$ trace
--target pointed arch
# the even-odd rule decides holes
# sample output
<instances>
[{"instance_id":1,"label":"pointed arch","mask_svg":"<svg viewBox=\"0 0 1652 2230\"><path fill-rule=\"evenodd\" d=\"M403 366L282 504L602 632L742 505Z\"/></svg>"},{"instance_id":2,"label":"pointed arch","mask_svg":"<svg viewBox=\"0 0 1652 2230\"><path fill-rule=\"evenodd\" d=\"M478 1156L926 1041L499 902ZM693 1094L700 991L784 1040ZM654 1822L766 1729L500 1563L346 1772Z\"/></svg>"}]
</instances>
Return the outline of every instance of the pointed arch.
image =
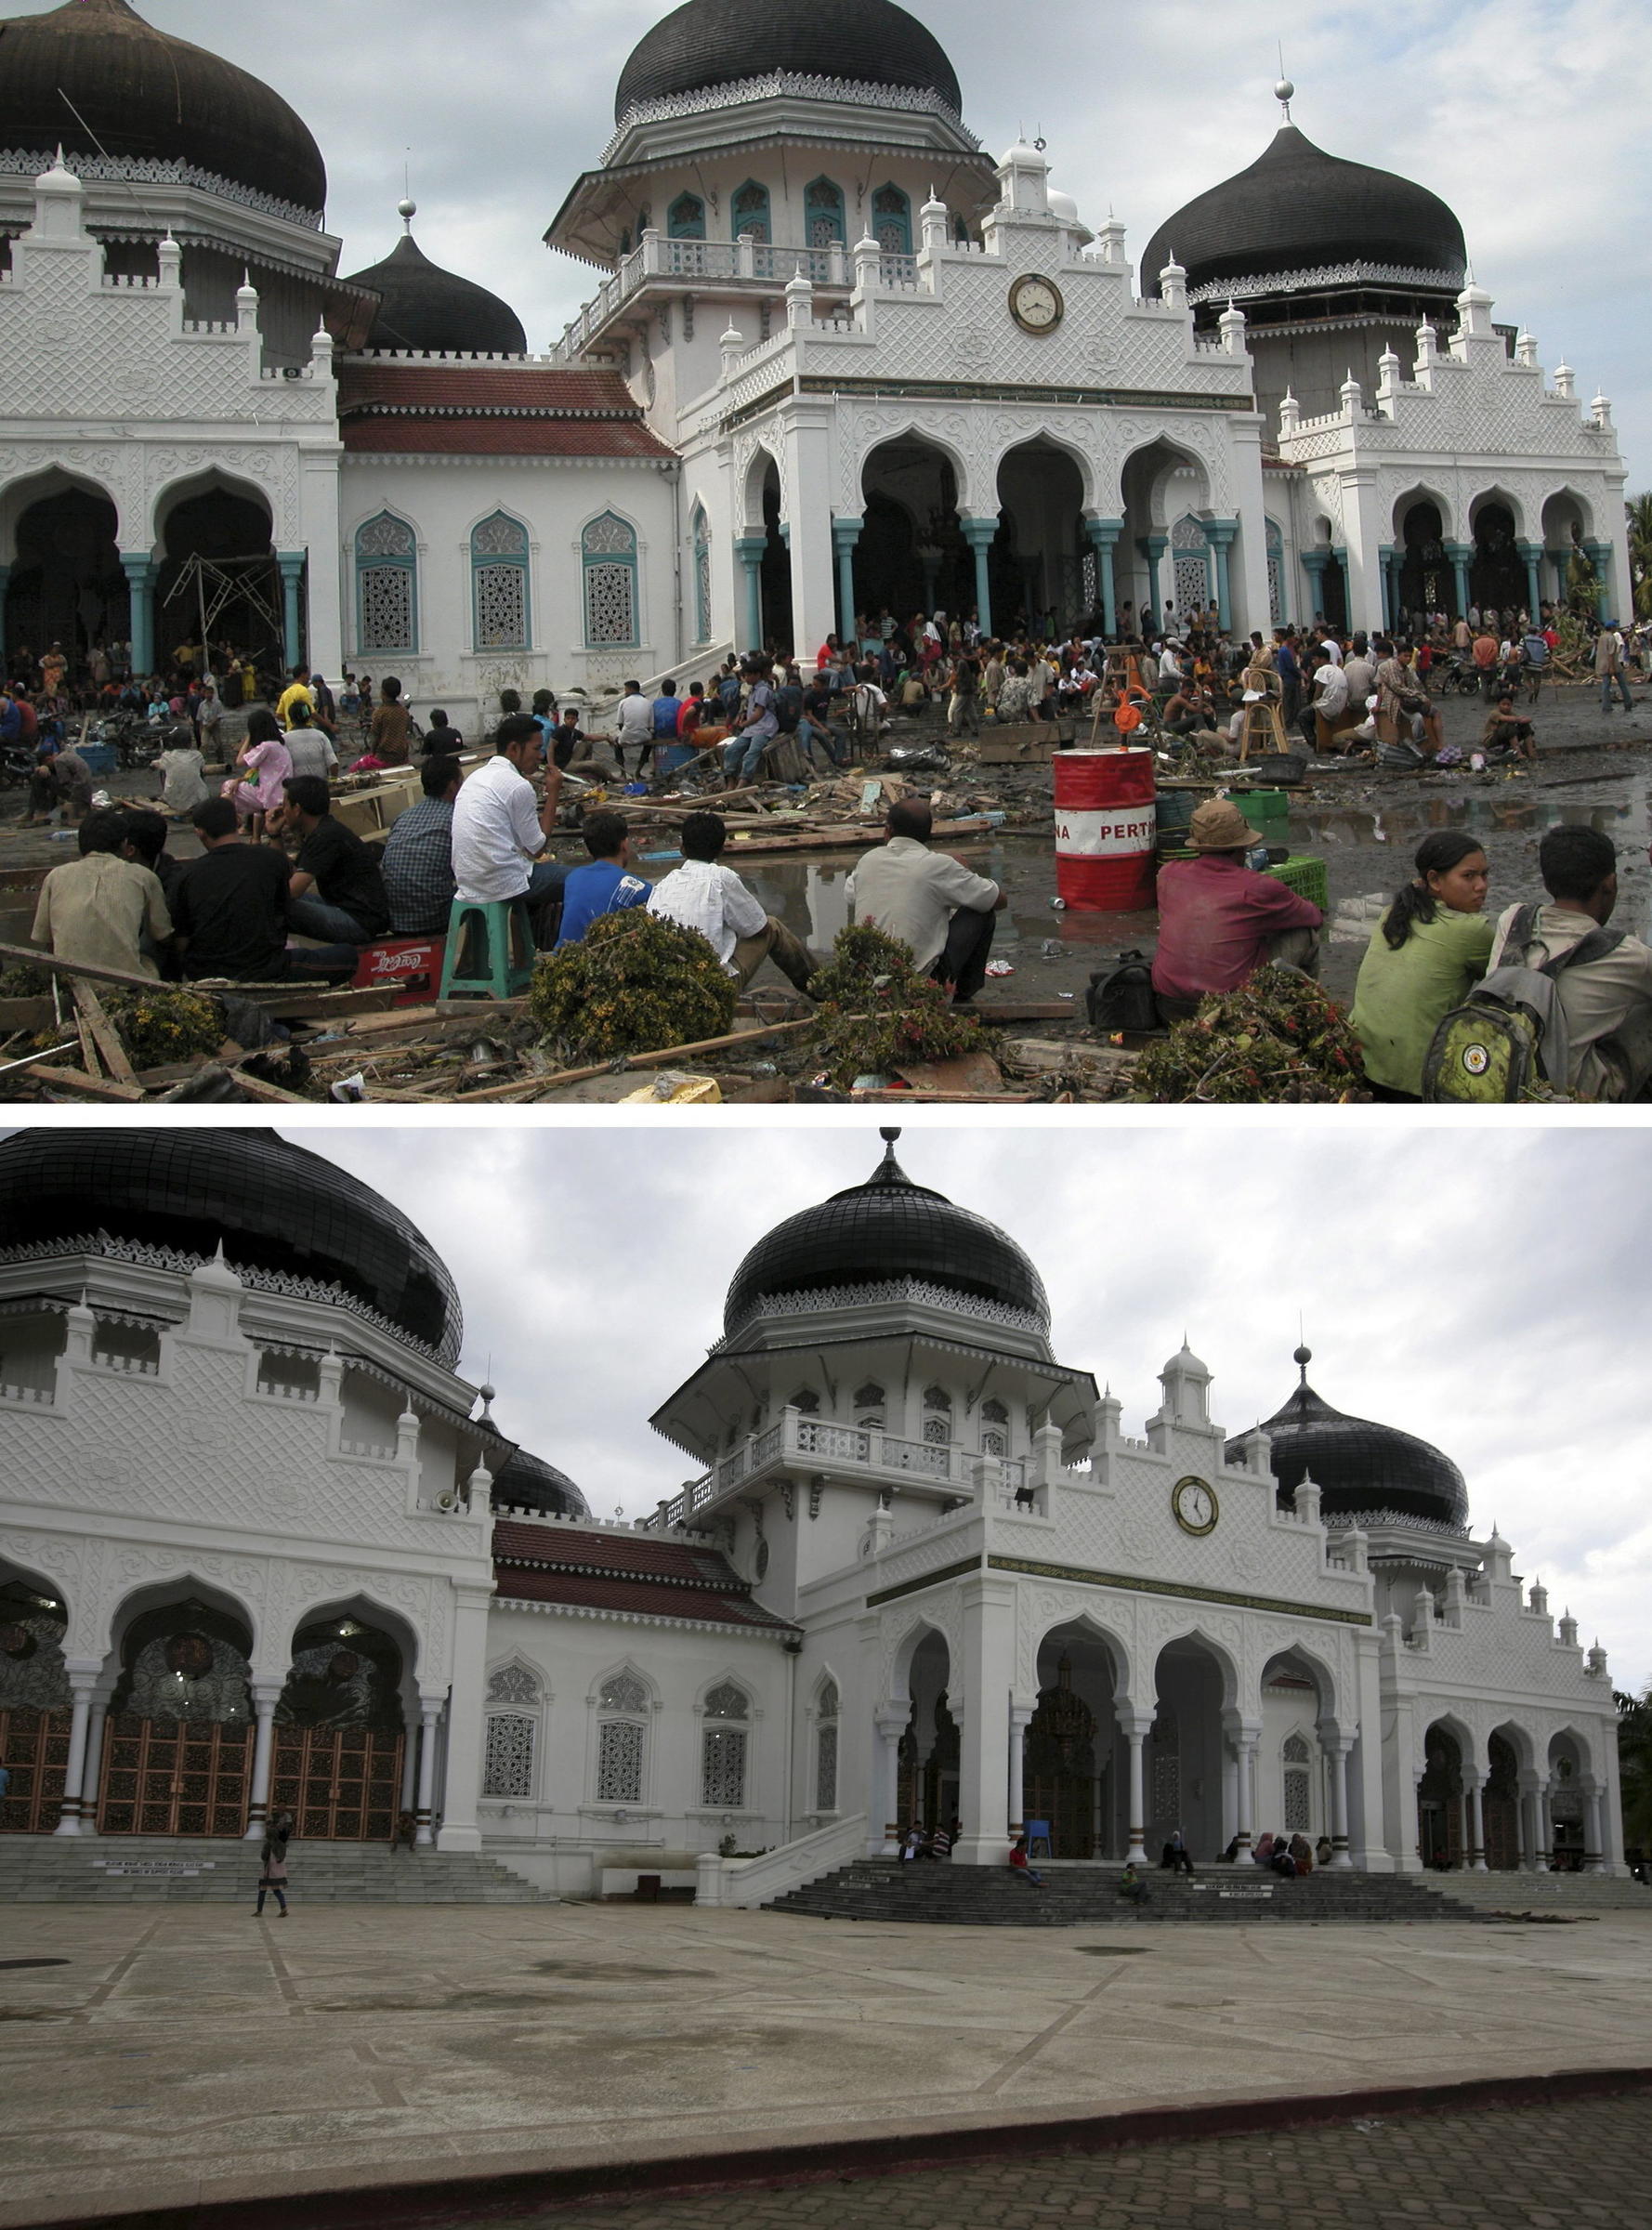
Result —
<instances>
[{"instance_id":1,"label":"pointed arch","mask_svg":"<svg viewBox=\"0 0 1652 2230\"><path fill-rule=\"evenodd\" d=\"M755 243L767 244L773 242L772 212L768 189L761 181L749 177L734 192L730 200L731 230L736 240L747 235Z\"/></svg>"},{"instance_id":2,"label":"pointed arch","mask_svg":"<svg viewBox=\"0 0 1652 2230\"><path fill-rule=\"evenodd\" d=\"M638 537L635 524L610 508L586 522L581 531L580 544L585 648L595 649L636 649L641 645Z\"/></svg>"},{"instance_id":3,"label":"pointed arch","mask_svg":"<svg viewBox=\"0 0 1652 2230\"><path fill-rule=\"evenodd\" d=\"M807 246L818 251L829 250L834 244L846 245L846 203L843 190L831 178L821 176L809 182L804 190L805 242Z\"/></svg>"},{"instance_id":4,"label":"pointed arch","mask_svg":"<svg viewBox=\"0 0 1652 2230\"><path fill-rule=\"evenodd\" d=\"M594 1683L589 1696L593 1730L590 1758L591 1791L594 1802L622 1808L645 1803L650 1781L652 1721L659 1705L655 1686L634 1661L628 1659L610 1667Z\"/></svg>"},{"instance_id":5,"label":"pointed arch","mask_svg":"<svg viewBox=\"0 0 1652 2230\"><path fill-rule=\"evenodd\" d=\"M838 1788L842 1690L834 1672L827 1664L818 1673L809 1712L813 1733L814 1751L811 1783L816 1816L834 1814L839 1808Z\"/></svg>"},{"instance_id":6,"label":"pointed arch","mask_svg":"<svg viewBox=\"0 0 1652 2230\"><path fill-rule=\"evenodd\" d=\"M703 199L685 190L670 203L667 213L667 237L675 240L703 241L706 237L706 212Z\"/></svg>"},{"instance_id":7,"label":"pointed arch","mask_svg":"<svg viewBox=\"0 0 1652 2230\"><path fill-rule=\"evenodd\" d=\"M910 256L914 251L911 196L891 179L872 190L870 203L872 233L884 256Z\"/></svg>"},{"instance_id":8,"label":"pointed arch","mask_svg":"<svg viewBox=\"0 0 1652 2230\"><path fill-rule=\"evenodd\" d=\"M738 1675L725 1671L701 1690L695 1708L701 1720L700 1804L708 1809L736 1812L747 1809L752 1725L760 1714L751 1691Z\"/></svg>"},{"instance_id":9,"label":"pointed arch","mask_svg":"<svg viewBox=\"0 0 1652 2230\"><path fill-rule=\"evenodd\" d=\"M361 656L381 657L390 653L417 654L419 648L418 536L410 521L387 508L359 526L353 538L357 652Z\"/></svg>"},{"instance_id":10,"label":"pointed arch","mask_svg":"<svg viewBox=\"0 0 1652 2230\"><path fill-rule=\"evenodd\" d=\"M710 641L712 631L712 534L703 504L697 500L692 510L690 526L696 645L702 645Z\"/></svg>"},{"instance_id":11,"label":"pointed arch","mask_svg":"<svg viewBox=\"0 0 1652 2230\"><path fill-rule=\"evenodd\" d=\"M478 651L521 650L531 649L531 538L527 524L504 509L497 509L473 526L469 540L472 600L473 648Z\"/></svg>"}]
</instances>

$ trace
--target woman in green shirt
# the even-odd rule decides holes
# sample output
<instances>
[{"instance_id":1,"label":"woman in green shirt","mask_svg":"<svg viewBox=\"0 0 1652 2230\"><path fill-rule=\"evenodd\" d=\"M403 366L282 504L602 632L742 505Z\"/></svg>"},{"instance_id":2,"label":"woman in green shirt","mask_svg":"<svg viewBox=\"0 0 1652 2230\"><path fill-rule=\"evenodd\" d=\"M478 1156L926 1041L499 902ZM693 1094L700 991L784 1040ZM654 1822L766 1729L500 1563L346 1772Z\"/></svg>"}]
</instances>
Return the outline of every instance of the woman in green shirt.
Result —
<instances>
[{"instance_id":1,"label":"woman in green shirt","mask_svg":"<svg viewBox=\"0 0 1652 2230\"><path fill-rule=\"evenodd\" d=\"M1480 842L1462 831L1442 831L1425 837L1415 855L1415 878L1399 892L1371 938L1358 976L1350 1023L1362 1043L1366 1077L1378 1099L1420 1100L1424 1059L1439 1021L1486 972L1495 932L1484 912L1488 883L1488 860Z\"/></svg>"}]
</instances>

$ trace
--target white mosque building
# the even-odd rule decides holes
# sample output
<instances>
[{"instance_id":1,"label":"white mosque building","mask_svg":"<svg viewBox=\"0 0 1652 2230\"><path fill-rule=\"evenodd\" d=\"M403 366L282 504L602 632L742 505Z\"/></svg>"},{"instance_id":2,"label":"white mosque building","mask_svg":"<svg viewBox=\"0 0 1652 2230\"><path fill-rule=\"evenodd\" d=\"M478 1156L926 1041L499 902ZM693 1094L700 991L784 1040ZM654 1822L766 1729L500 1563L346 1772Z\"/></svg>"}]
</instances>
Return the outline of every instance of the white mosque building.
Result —
<instances>
[{"instance_id":1,"label":"white mosque building","mask_svg":"<svg viewBox=\"0 0 1652 2230\"><path fill-rule=\"evenodd\" d=\"M1057 1860L1139 1859L1180 1826L1200 1862L1280 1829L1330 1840L1332 1869L1624 1871L1612 1691L1605 1655L1518 1576L1509 1543L1475 1532L1458 1466L1404 1431L1339 1414L1302 1378L1268 1423L1232 1437L1214 1418L1210 1369L1183 1345L1140 1431L1089 1371L1055 1359L1039 1272L1013 1237L906 1174L890 1147L869 1178L759 1237L734 1267L715 1344L651 1420L694 1476L639 1524L600 1523L566 1476L513 1446L457 1367L463 1318L452 1276L406 1215L338 1167L269 1131L21 1131L0 1145L0 1754L12 1772L0 1830L119 1852L125 1838L256 1839L271 1812L290 1809L307 1844L384 1843L403 1808L435 1853L481 1854L564 1896L629 1888L646 1872L747 1903L885 1849L897 1823L962 1821L958 1862L999 1867L1023 1822L1046 1821ZM718 1854L770 1852L755 1889Z\"/></svg>"},{"instance_id":2,"label":"white mosque building","mask_svg":"<svg viewBox=\"0 0 1652 2230\"><path fill-rule=\"evenodd\" d=\"M488 718L502 687L611 693L623 678L706 672L732 646L814 647L860 610L973 610L988 629L1097 618L1108 630L1213 603L1238 632L1326 616L1370 630L1417 609L1537 606L1586 557L1607 617L1629 592L1623 466L1606 399L1580 403L1570 368L1543 369L1533 336L1496 323L1452 212L1419 185L1319 150L1287 118L1257 162L1171 217L1134 266L1119 223L1083 220L1035 146L990 157L964 125L961 87L937 38L890 0L687 0L626 60L601 164L574 181L544 238L594 270L589 304L547 353L533 355L509 306L423 256L409 229L379 264L340 277L321 154L295 109L243 71L149 26L125 0L70 0L0 25L0 591L6 652L128 643L141 671L201 634L316 666L398 675L414 703Z\"/></svg>"}]
</instances>

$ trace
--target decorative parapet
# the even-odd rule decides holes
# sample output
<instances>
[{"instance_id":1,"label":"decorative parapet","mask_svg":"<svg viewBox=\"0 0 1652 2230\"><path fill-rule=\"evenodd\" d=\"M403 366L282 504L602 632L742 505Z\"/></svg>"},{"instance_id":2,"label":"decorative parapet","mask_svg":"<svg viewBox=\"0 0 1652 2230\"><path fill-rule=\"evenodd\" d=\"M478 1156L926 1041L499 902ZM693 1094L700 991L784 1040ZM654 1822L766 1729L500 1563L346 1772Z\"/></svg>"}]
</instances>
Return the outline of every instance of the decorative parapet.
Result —
<instances>
[{"instance_id":1,"label":"decorative parapet","mask_svg":"<svg viewBox=\"0 0 1652 2230\"><path fill-rule=\"evenodd\" d=\"M940 117L974 149L981 145L967 130L958 112L931 87L878 85L851 78L778 71L745 79L633 103L620 118L613 136L602 151L598 164L607 167L631 130L647 123L673 121L773 98L798 98L838 107L852 106Z\"/></svg>"},{"instance_id":2,"label":"decorative parapet","mask_svg":"<svg viewBox=\"0 0 1652 2230\"><path fill-rule=\"evenodd\" d=\"M1441 291L1462 287L1464 278L1463 267L1442 270L1357 261L1334 265L1293 269L1205 282L1187 291L1187 301L1194 306L1216 300L1225 301L1359 283L1388 284Z\"/></svg>"},{"instance_id":3,"label":"decorative parapet","mask_svg":"<svg viewBox=\"0 0 1652 2230\"><path fill-rule=\"evenodd\" d=\"M230 180L186 161L153 158L91 156L77 152L72 159L73 174L84 181L186 186L263 215L318 232L324 227L324 212L310 210ZM32 181L51 168L58 157L54 149L27 151L12 149L0 151L0 175L23 177Z\"/></svg>"},{"instance_id":4,"label":"decorative parapet","mask_svg":"<svg viewBox=\"0 0 1652 2230\"><path fill-rule=\"evenodd\" d=\"M758 1295L736 1318L723 1338L707 1351L714 1355L720 1352L756 1317L808 1314L844 1308L860 1309L890 1304L932 1307L1015 1330L1042 1333L1044 1327L1031 1312L982 1297L973 1296L915 1279L882 1280L776 1295Z\"/></svg>"}]
</instances>

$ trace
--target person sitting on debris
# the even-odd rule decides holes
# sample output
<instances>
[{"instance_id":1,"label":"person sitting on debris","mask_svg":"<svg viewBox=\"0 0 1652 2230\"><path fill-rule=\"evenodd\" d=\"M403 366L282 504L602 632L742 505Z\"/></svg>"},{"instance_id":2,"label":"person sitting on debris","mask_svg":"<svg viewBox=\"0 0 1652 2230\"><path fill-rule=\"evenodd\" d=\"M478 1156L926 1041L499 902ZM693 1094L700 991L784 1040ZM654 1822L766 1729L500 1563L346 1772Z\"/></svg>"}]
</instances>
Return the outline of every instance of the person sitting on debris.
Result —
<instances>
[{"instance_id":1,"label":"person sitting on debris","mask_svg":"<svg viewBox=\"0 0 1652 2230\"><path fill-rule=\"evenodd\" d=\"M231 800L216 796L203 801L190 817L203 846L202 857L189 863L178 882L172 910L184 980L219 979L245 983L281 982L295 973L322 976L353 973L357 958L353 945L289 952L287 939L288 862L276 847L243 842L241 822Z\"/></svg>"},{"instance_id":2,"label":"person sitting on debris","mask_svg":"<svg viewBox=\"0 0 1652 2230\"><path fill-rule=\"evenodd\" d=\"M429 714L429 723L424 741L424 757L453 757L465 747L463 734L452 725L446 709L436 708Z\"/></svg>"},{"instance_id":3,"label":"person sitting on debris","mask_svg":"<svg viewBox=\"0 0 1652 2230\"><path fill-rule=\"evenodd\" d=\"M1354 720L1349 709L1350 690L1345 670L1323 644L1313 655L1310 678L1313 694L1312 705L1300 715L1304 740L1318 753L1334 753L1344 748L1344 735Z\"/></svg>"},{"instance_id":4,"label":"person sitting on debris","mask_svg":"<svg viewBox=\"0 0 1652 2230\"><path fill-rule=\"evenodd\" d=\"M687 928L697 930L709 940L726 972L743 989L769 956L794 987L806 993L817 966L806 946L777 918L769 914L736 872L719 862L727 843L727 826L718 814L701 810L687 817L679 835L685 862L655 885L648 900L650 911Z\"/></svg>"},{"instance_id":5,"label":"person sitting on debris","mask_svg":"<svg viewBox=\"0 0 1652 2230\"><path fill-rule=\"evenodd\" d=\"M1407 741L1431 757L1445 746L1442 716L1413 667L1411 648L1381 638L1375 644L1380 662L1377 668L1378 733L1383 741Z\"/></svg>"},{"instance_id":6,"label":"person sitting on debris","mask_svg":"<svg viewBox=\"0 0 1652 2230\"><path fill-rule=\"evenodd\" d=\"M397 677L387 676L380 684L381 702L374 711L370 728L368 754L382 767L404 767L410 763L413 734L412 715L406 704L401 702L401 683Z\"/></svg>"},{"instance_id":7,"label":"person sitting on debris","mask_svg":"<svg viewBox=\"0 0 1652 2230\"><path fill-rule=\"evenodd\" d=\"M773 662L763 653L754 653L743 664L750 687L738 733L725 747L723 757L726 788L731 790L747 786L756 780L767 747L780 730L771 675Z\"/></svg>"},{"instance_id":8,"label":"person sitting on debris","mask_svg":"<svg viewBox=\"0 0 1652 2230\"><path fill-rule=\"evenodd\" d=\"M1007 898L997 883L978 875L951 856L930 849L934 816L926 800L908 797L894 801L887 810L885 844L860 858L846 885L852 920L869 921L910 947L917 970L953 989L953 1004L970 1002L984 985L997 913L1007 906Z\"/></svg>"},{"instance_id":9,"label":"person sitting on debris","mask_svg":"<svg viewBox=\"0 0 1652 2230\"><path fill-rule=\"evenodd\" d=\"M540 949L554 941L550 913L559 911L568 868L538 858L555 826L562 781L561 770L553 766L546 770L544 807L537 805L531 782L541 759L541 731L531 715L517 714L501 721L495 736L496 756L466 779L454 807L452 851L457 898L479 902L502 902L522 898L540 917Z\"/></svg>"},{"instance_id":10,"label":"person sitting on debris","mask_svg":"<svg viewBox=\"0 0 1652 2230\"><path fill-rule=\"evenodd\" d=\"M1487 857L1480 840L1461 830L1440 830L1426 835L1415 853L1413 879L1401 888L1372 935L1359 970L1350 1022L1363 1047L1366 1077L1379 1098L1420 1099L1424 1064L1437 1025L1486 972L1494 933L1483 912L1489 879Z\"/></svg>"},{"instance_id":11,"label":"person sitting on debris","mask_svg":"<svg viewBox=\"0 0 1652 2230\"><path fill-rule=\"evenodd\" d=\"M1286 964L1317 976L1322 912L1274 876L1253 871L1246 862L1247 851L1265 842L1232 801L1215 797L1200 806L1193 814L1187 840L1198 859L1166 864L1159 875L1160 938L1151 970L1160 1017L1167 1024L1191 1017L1202 996L1237 990L1267 962Z\"/></svg>"},{"instance_id":12,"label":"person sitting on debris","mask_svg":"<svg viewBox=\"0 0 1652 2230\"><path fill-rule=\"evenodd\" d=\"M165 810L178 820L186 819L211 793L204 779L204 753L196 745L173 745L161 754L156 763L162 778L161 802Z\"/></svg>"},{"instance_id":13,"label":"person sitting on debris","mask_svg":"<svg viewBox=\"0 0 1652 2230\"><path fill-rule=\"evenodd\" d=\"M1043 1876L1029 1865L1026 1835L1021 1835L1016 1839L1009 1856L1009 1865L1029 1886L1044 1887Z\"/></svg>"},{"instance_id":14,"label":"person sitting on debris","mask_svg":"<svg viewBox=\"0 0 1652 2230\"><path fill-rule=\"evenodd\" d=\"M299 777L285 783L287 805L281 822L298 833L299 847L289 883L288 923L295 932L328 944L363 945L386 935L392 925L377 855L353 832L333 818L328 785L317 777Z\"/></svg>"},{"instance_id":15,"label":"person sitting on debris","mask_svg":"<svg viewBox=\"0 0 1652 2230\"><path fill-rule=\"evenodd\" d=\"M338 770L338 759L330 732L315 723L307 703L301 701L293 706L289 727L283 741L291 765L291 777L311 776L326 780Z\"/></svg>"},{"instance_id":16,"label":"person sitting on debris","mask_svg":"<svg viewBox=\"0 0 1652 2230\"><path fill-rule=\"evenodd\" d=\"M1506 689L1501 691L1487 716L1481 739L1481 748L1486 751L1510 749L1519 757L1535 762L1537 755L1535 730L1529 717L1515 709L1514 689Z\"/></svg>"},{"instance_id":17,"label":"person sitting on debris","mask_svg":"<svg viewBox=\"0 0 1652 2230\"><path fill-rule=\"evenodd\" d=\"M582 941L591 924L601 916L647 905L652 889L647 881L629 872L631 859L628 824L621 812L604 809L586 814L582 831L591 863L572 869L567 878L557 949Z\"/></svg>"},{"instance_id":18,"label":"person sitting on debris","mask_svg":"<svg viewBox=\"0 0 1652 2230\"><path fill-rule=\"evenodd\" d=\"M1161 718L1163 726L1172 732L1186 737L1203 731L1213 732L1215 728L1213 702L1209 691L1189 681L1181 684L1166 702Z\"/></svg>"},{"instance_id":19,"label":"person sitting on debris","mask_svg":"<svg viewBox=\"0 0 1652 2230\"><path fill-rule=\"evenodd\" d=\"M443 933L448 926L455 886L452 855L454 806L465 778L456 758L426 757L421 769L422 799L394 820L383 849L381 873L395 936L413 937Z\"/></svg>"},{"instance_id":20,"label":"person sitting on debris","mask_svg":"<svg viewBox=\"0 0 1652 2230\"><path fill-rule=\"evenodd\" d=\"M122 808L103 807L90 813L79 829L80 858L51 870L42 884L31 939L59 959L156 980L160 973L155 961L143 948L146 938L158 947L171 939L173 925L160 881L150 870L122 856L128 833L127 816Z\"/></svg>"},{"instance_id":21,"label":"person sitting on debris","mask_svg":"<svg viewBox=\"0 0 1652 2230\"><path fill-rule=\"evenodd\" d=\"M1621 1103L1646 1097L1652 1076L1652 949L1626 933L1609 953L1562 971L1557 979L1557 999L1567 1025L1569 1051L1568 1091L1600 1100ZM1533 940L1524 952L1507 948L1518 907L1509 907L1500 919L1488 969L1509 964L1535 967L1562 954L1610 920L1619 896L1615 848L1609 836L1582 825L1560 824L1546 831L1539 848L1539 871L1551 900L1537 915Z\"/></svg>"}]
</instances>

